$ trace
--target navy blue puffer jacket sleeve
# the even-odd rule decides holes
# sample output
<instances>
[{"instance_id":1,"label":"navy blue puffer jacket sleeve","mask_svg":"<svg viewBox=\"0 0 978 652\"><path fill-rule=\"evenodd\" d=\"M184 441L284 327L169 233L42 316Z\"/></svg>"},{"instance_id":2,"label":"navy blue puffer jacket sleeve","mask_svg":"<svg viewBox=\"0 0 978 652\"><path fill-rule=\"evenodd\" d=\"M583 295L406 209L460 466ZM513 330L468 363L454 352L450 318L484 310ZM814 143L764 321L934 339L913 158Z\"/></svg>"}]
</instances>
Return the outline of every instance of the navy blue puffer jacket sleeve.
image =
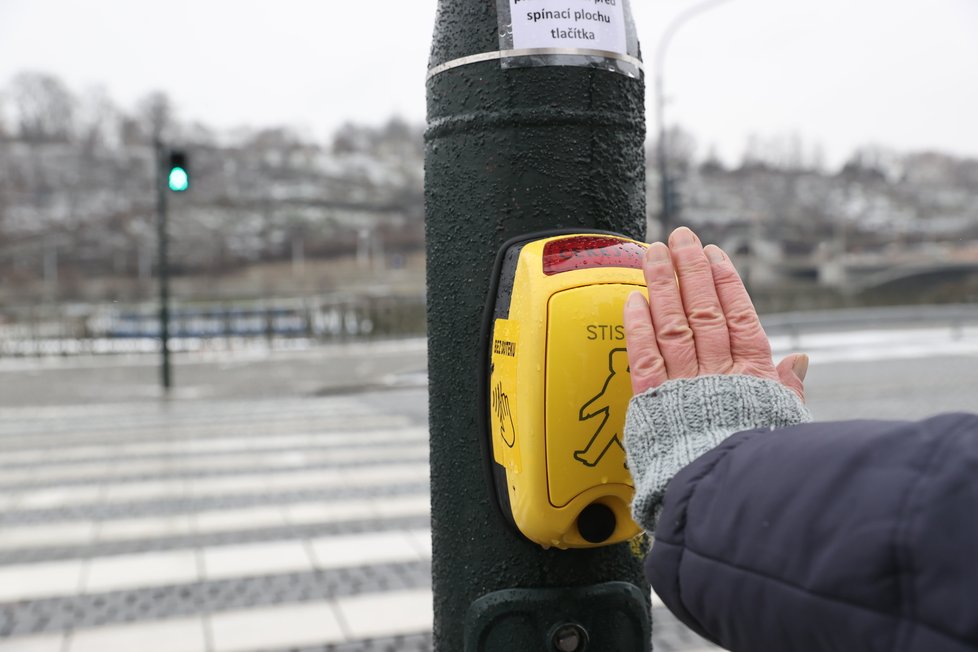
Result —
<instances>
[{"instance_id":1,"label":"navy blue puffer jacket sleeve","mask_svg":"<svg viewBox=\"0 0 978 652\"><path fill-rule=\"evenodd\" d=\"M646 568L650 583L665 603L683 622L709 640L735 652L975 652L978 648L978 415L949 414L917 422L856 421L804 424L777 430L754 430L735 434L685 468L669 482Z\"/></svg>"}]
</instances>

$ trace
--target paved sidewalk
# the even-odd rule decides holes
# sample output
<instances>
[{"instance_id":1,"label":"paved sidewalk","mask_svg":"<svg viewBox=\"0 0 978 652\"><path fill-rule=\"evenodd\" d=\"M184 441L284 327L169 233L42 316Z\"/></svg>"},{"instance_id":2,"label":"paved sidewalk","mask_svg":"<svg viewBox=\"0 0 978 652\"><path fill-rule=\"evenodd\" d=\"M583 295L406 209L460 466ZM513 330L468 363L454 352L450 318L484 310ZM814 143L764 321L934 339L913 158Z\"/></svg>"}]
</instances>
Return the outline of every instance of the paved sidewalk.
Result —
<instances>
[{"instance_id":1,"label":"paved sidewalk","mask_svg":"<svg viewBox=\"0 0 978 652\"><path fill-rule=\"evenodd\" d=\"M0 650L57 652L286 650L304 646L341 650L428 650L431 620L427 428L408 416L382 412L353 396L281 401L197 401L174 404L149 403L0 409Z\"/></svg>"},{"instance_id":2,"label":"paved sidewalk","mask_svg":"<svg viewBox=\"0 0 978 652\"><path fill-rule=\"evenodd\" d=\"M207 400L80 405L65 407L0 408L0 652L186 652L430 650L431 615L426 396L423 388L341 396L270 400ZM676 624L663 608L655 608L658 650L704 650L702 644Z\"/></svg>"}]
</instances>

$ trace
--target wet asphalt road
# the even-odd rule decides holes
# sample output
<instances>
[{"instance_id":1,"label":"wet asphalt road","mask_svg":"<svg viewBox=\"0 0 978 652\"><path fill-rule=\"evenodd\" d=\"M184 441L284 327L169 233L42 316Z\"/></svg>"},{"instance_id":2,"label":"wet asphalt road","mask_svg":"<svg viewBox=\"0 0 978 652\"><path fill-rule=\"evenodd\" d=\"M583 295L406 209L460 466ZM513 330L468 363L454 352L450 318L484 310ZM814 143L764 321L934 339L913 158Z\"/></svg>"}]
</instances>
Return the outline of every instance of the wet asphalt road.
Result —
<instances>
[{"instance_id":1,"label":"wet asphalt road","mask_svg":"<svg viewBox=\"0 0 978 652\"><path fill-rule=\"evenodd\" d=\"M380 394L379 401L395 401L420 421L427 412L425 341L417 340L328 346L302 351L246 351L206 355L177 355L174 359L175 387L170 396L172 402L220 399L263 399L311 397L347 393ZM818 352L814 352L806 385L809 403L817 419L874 418L912 419L952 410L978 410L978 354L971 352L893 359L840 361L835 354L829 362L820 362ZM159 370L154 356L0 360L0 407L48 406L157 400L163 396L159 387ZM383 398L389 389L407 390Z\"/></svg>"}]
</instances>

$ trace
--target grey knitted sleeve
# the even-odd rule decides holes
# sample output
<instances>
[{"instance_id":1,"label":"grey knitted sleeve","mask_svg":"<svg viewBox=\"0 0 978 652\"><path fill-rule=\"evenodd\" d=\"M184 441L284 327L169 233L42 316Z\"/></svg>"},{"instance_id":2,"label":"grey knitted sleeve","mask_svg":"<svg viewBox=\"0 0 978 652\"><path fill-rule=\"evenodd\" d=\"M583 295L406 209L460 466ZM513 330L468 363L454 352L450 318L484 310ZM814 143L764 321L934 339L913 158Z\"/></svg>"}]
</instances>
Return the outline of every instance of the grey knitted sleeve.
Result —
<instances>
[{"instance_id":1,"label":"grey knitted sleeve","mask_svg":"<svg viewBox=\"0 0 978 652\"><path fill-rule=\"evenodd\" d=\"M669 381L632 398L627 415L624 440L628 463L635 487L632 511L634 519L650 533L654 530L667 484L677 472L736 432L762 427L778 428L811 421L811 414L794 392L777 381L742 375L714 375Z\"/></svg>"}]
</instances>

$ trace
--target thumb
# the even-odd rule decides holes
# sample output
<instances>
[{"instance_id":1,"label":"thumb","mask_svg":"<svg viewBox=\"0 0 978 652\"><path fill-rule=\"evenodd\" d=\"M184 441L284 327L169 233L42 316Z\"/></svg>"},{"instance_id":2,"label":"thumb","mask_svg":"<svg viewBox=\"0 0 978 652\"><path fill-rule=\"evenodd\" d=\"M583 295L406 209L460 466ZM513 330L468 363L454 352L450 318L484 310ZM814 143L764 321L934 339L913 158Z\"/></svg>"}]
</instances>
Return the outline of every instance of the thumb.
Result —
<instances>
[{"instance_id":1,"label":"thumb","mask_svg":"<svg viewBox=\"0 0 978 652\"><path fill-rule=\"evenodd\" d=\"M796 393L803 402L805 399L803 382L807 374L809 363L809 357L805 354L792 354L785 357L777 366L777 372L780 382Z\"/></svg>"}]
</instances>

